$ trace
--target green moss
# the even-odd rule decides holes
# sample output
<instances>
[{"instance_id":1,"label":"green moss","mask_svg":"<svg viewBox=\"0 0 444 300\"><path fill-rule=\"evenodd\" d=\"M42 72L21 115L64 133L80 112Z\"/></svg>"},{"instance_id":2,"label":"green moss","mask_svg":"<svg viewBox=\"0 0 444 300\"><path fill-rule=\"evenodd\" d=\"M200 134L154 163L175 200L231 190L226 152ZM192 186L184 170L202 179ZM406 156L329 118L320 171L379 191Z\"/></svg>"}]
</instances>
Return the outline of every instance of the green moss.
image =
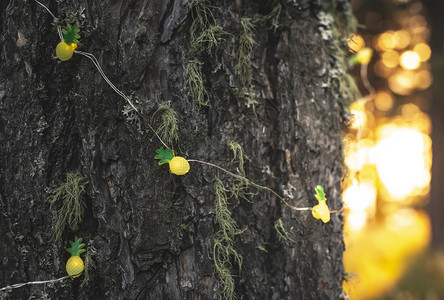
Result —
<instances>
[{"instance_id":1,"label":"green moss","mask_svg":"<svg viewBox=\"0 0 444 300\"><path fill-rule=\"evenodd\" d=\"M172 145L178 141L179 137L179 129L178 125L177 114L174 109L167 105L161 103L155 113L155 114L160 113L161 117L161 125L158 127L157 132L165 143L168 145Z\"/></svg>"},{"instance_id":2,"label":"green moss","mask_svg":"<svg viewBox=\"0 0 444 300\"><path fill-rule=\"evenodd\" d=\"M54 228L51 234L51 237L54 242L61 244L62 242L62 235L67 225L72 231L76 231L79 225L82 221L85 204L82 198L85 191L85 187L87 183L79 172L71 173L72 172L66 174L66 181L59 186L51 190L48 200L50 204L50 210L53 210L56 220ZM60 207L59 209L54 211L53 206L57 203Z\"/></svg>"},{"instance_id":3,"label":"green moss","mask_svg":"<svg viewBox=\"0 0 444 300\"><path fill-rule=\"evenodd\" d=\"M238 162L239 170L241 176L245 176L245 168L244 170L245 161L251 161L251 160L247 155L246 156L242 147L239 143L232 141L231 141L227 143L227 144L230 149L233 153L233 156L232 163Z\"/></svg>"},{"instance_id":4,"label":"green moss","mask_svg":"<svg viewBox=\"0 0 444 300\"><path fill-rule=\"evenodd\" d=\"M223 39L223 35L226 34L221 26L215 25L209 25L209 27L204 29L200 34L195 36L191 43L191 53L197 55L195 56L200 56L205 50L211 56L218 47L220 43Z\"/></svg>"},{"instance_id":5,"label":"green moss","mask_svg":"<svg viewBox=\"0 0 444 300\"><path fill-rule=\"evenodd\" d=\"M253 36L253 30L254 26L250 18L246 17L243 17L240 19L241 29L239 36L238 64L235 67L235 74L239 77L240 81L243 86L250 84L252 79L251 55L255 42Z\"/></svg>"},{"instance_id":6,"label":"green moss","mask_svg":"<svg viewBox=\"0 0 444 300\"><path fill-rule=\"evenodd\" d=\"M191 0L189 4L193 19L190 30L191 38L192 40L196 40L196 36L212 23L214 23L214 17L212 14L208 4L208 0Z\"/></svg>"},{"instance_id":7,"label":"green moss","mask_svg":"<svg viewBox=\"0 0 444 300\"><path fill-rule=\"evenodd\" d=\"M239 143L233 141L229 141L228 145L230 149L233 153L232 163L236 163L238 166L238 172L241 177L246 177L245 170L245 161L251 161L249 157L245 155L244 151L242 147ZM229 187L230 198L233 197L239 202L240 197L241 198L249 201L247 197L249 195L253 195L254 193L248 191L249 185L248 181L240 178L238 178L234 184Z\"/></svg>"},{"instance_id":8,"label":"green moss","mask_svg":"<svg viewBox=\"0 0 444 300\"><path fill-rule=\"evenodd\" d=\"M282 218L279 218L279 219L275 221L274 226L277 233L278 240L287 246L291 246L291 242L296 243L290 236L289 232L285 229Z\"/></svg>"},{"instance_id":9,"label":"green moss","mask_svg":"<svg viewBox=\"0 0 444 300\"><path fill-rule=\"evenodd\" d=\"M282 8L281 3L280 5L278 1L273 1L273 3L271 4L273 8L272 9L269 14L264 15L256 14L254 17L254 22L257 23L265 23L269 21L270 21L269 29L272 29L275 33L279 26L279 20Z\"/></svg>"},{"instance_id":10,"label":"green moss","mask_svg":"<svg viewBox=\"0 0 444 300\"><path fill-rule=\"evenodd\" d=\"M202 72L202 67L203 63L198 59L193 59L188 62L187 70L188 74L189 87L193 98L193 102L199 106L209 106L209 95L205 87Z\"/></svg>"},{"instance_id":11,"label":"green moss","mask_svg":"<svg viewBox=\"0 0 444 300\"><path fill-rule=\"evenodd\" d=\"M216 21L211 11L207 0L191 0L189 4L193 19L190 29L190 58L187 67L189 85L193 100L193 102L199 106L209 106L209 95L205 88L203 74L202 75L203 56L204 52L210 55L216 50L223 39L223 35L226 34L220 26L216 25Z\"/></svg>"},{"instance_id":12,"label":"green moss","mask_svg":"<svg viewBox=\"0 0 444 300\"><path fill-rule=\"evenodd\" d=\"M265 15L256 14L253 19L249 17L241 17L240 22L239 42L238 51L238 61L234 69L235 74L239 83L239 87L236 88L236 93L245 103L246 107L252 107L254 111L256 103L257 105L256 95L253 90L252 84L253 78L253 72L251 60L253 50L256 43L254 39L254 32L255 24L270 22L269 28L276 31L279 25L279 20L282 7L277 1L273 1L270 5L272 6L271 12Z\"/></svg>"},{"instance_id":13,"label":"green moss","mask_svg":"<svg viewBox=\"0 0 444 300\"><path fill-rule=\"evenodd\" d=\"M247 17L242 17L240 20L241 29L239 35L238 61L234 69L235 74L237 77L239 82L239 86L236 91L239 97L244 100L247 107L252 106L254 110L254 108L257 103L255 99L251 84L252 84L253 75L251 63L251 56L255 42L253 36L253 32L254 26L251 18Z\"/></svg>"},{"instance_id":14,"label":"green moss","mask_svg":"<svg viewBox=\"0 0 444 300\"><path fill-rule=\"evenodd\" d=\"M97 254L97 251L94 246L92 246L90 241L85 256L84 263L85 267L84 272L84 278L80 286L82 287L86 285L90 279L90 271L96 268L95 261L94 263L94 258Z\"/></svg>"},{"instance_id":15,"label":"green moss","mask_svg":"<svg viewBox=\"0 0 444 300\"><path fill-rule=\"evenodd\" d=\"M268 249L267 251L264 245L258 245L256 248L261 251L266 252L264 253L268 253Z\"/></svg>"},{"instance_id":16,"label":"green moss","mask_svg":"<svg viewBox=\"0 0 444 300\"><path fill-rule=\"evenodd\" d=\"M216 201L215 205L216 215L216 221L219 227L219 231L215 234L213 252L213 257L215 265L215 269L219 282L218 294L220 299L231 299L235 298L234 287L235 289L235 284L233 272L233 262L238 267L238 273L241 273L242 263L242 257L234 248L234 237L245 230L239 230L235 221L232 217L228 205L227 189L225 189L221 180L217 176L214 184L215 189Z\"/></svg>"}]
</instances>

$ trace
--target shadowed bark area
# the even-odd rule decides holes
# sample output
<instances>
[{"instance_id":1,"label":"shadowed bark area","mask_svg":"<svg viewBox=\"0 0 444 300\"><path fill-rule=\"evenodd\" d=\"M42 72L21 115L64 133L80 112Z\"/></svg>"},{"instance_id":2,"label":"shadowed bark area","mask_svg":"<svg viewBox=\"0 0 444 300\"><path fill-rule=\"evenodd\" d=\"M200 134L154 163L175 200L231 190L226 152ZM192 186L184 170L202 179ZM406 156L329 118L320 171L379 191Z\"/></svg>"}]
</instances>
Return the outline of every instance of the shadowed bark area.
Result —
<instances>
[{"instance_id":1,"label":"shadowed bark area","mask_svg":"<svg viewBox=\"0 0 444 300\"><path fill-rule=\"evenodd\" d=\"M89 270L90 281L80 287L83 277L47 285L33 285L0 293L1 297L13 299L48 296L55 299L210 299L227 297L214 261L214 240L224 225L215 220L216 209L215 182L218 177L226 190L236 184L235 179L211 166L190 161L191 169L184 177L171 174L166 165L159 166L154 157L161 143L147 125L161 126L158 105L167 104L177 113L180 140L172 146L178 156L214 163L235 173L242 172L227 144L237 142L250 159L245 162L245 175L255 183L272 188L297 207L311 207L317 204L314 188L319 184L324 186L330 209L341 209L340 188L343 167L340 135L343 103L349 100L343 65L343 41L350 17L349 1L190 1L185 0L155 1L50 1L49 8L63 25L77 23L81 29L79 50L94 54L108 77L143 113L146 119L133 120L122 112L128 104L108 86L90 60L78 53L64 63L55 58L55 47L60 40L52 18L36 1L1 1L0 122L0 235L0 287L15 283L58 278L66 275L65 263L69 256L65 249L74 236L82 237L88 249L95 249L95 269ZM243 258L241 269L232 255L230 268L236 297L247 299L342 299L343 214L335 213L327 225L313 218L310 211L292 211L271 193L251 186L246 199L230 197L228 208L240 232L235 235L233 248ZM80 172L87 182L83 220L76 231L65 228L61 244L52 242L49 235L54 228L56 203L51 210L47 200L53 188L63 183L67 172ZM211 25L218 25L223 30L219 44L210 51L207 40L200 45L205 48L197 54L189 52L194 42L189 29L202 12L197 9L196 3L204 5ZM241 93L243 79L235 72L243 30L242 20L251 22L254 45L249 55L252 78L246 90L258 104L247 106L247 96ZM194 54L199 59L203 84L208 94L209 106L198 106L189 84L189 62ZM275 223L280 217L290 239L283 241L278 239ZM198 28L198 36L205 28Z\"/></svg>"}]
</instances>

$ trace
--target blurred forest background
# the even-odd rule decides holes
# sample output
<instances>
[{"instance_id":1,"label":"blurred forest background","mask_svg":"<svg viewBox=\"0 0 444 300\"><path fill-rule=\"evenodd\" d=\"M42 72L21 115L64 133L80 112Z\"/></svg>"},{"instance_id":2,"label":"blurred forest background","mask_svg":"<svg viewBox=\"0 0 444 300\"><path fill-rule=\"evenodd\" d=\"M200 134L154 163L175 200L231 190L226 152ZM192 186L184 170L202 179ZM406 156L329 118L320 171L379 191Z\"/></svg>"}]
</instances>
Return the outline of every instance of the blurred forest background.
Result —
<instances>
[{"instance_id":1,"label":"blurred forest background","mask_svg":"<svg viewBox=\"0 0 444 300\"><path fill-rule=\"evenodd\" d=\"M443 233L444 205L441 198L442 192L443 165L440 155L444 146L443 135L444 131L443 114L444 110L442 85L443 67L443 22L444 1L394 0L353 0L353 7L358 23L358 32L349 39L350 55L349 65L362 96L349 107L354 118L344 139L345 157L348 173L343 182L343 199L347 208L345 233L346 247L344 262L348 279L343 285L351 299L444 299L444 237ZM372 57L362 58L363 53Z\"/></svg>"}]
</instances>

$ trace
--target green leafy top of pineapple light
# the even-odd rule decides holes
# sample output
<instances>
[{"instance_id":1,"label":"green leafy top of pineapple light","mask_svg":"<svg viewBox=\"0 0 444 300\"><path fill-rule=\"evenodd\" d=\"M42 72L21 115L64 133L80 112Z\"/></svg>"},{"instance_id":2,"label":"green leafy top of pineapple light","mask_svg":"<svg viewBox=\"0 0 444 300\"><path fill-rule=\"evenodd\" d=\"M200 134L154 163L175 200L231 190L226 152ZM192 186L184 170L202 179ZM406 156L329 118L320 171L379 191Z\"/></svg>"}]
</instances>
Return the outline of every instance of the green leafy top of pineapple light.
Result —
<instances>
[{"instance_id":1,"label":"green leafy top of pineapple light","mask_svg":"<svg viewBox=\"0 0 444 300\"><path fill-rule=\"evenodd\" d=\"M66 248L66 249L70 254L71 252L71 256L81 256L79 255L87 250L82 248L86 245L84 243L80 243L82 242L82 238L78 238L77 235L74 240L75 241L69 241L69 242L71 246L70 248Z\"/></svg>"},{"instance_id":2,"label":"green leafy top of pineapple light","mask_svg":"<svg viewBox=\"0 0 444 300\"><path fill-rule=\"evenodd\" d=\"M161 147L157 149L156 150L157 155L153 158L158 159L159 159L158 165L161 165L165 163L169 163L174 157L174 153L172 150Z\"/></svg>"},{"instance_id":3,"label":"green leafy top of pineapple light","mask_svg":"<svg viewBox=\"0 0 444 300\"><path fill-rule=\"evenodd\" d=\"M322 186L318 185L317 185L315 189L316 193L315 197L316 197L318 201L326 201L324 190Z\"/></svg>"},{"instance_id":4,"label":"green leafy top of pineapple light","mask_svg":"<svg viewBox=\"0 0 444 300\"><path fill-rule=\"evenodd\" d=\"M77 40L81 37L80 36L78 33L81 31L74 24L72 27L68 24L66 27L66 29L62 29L62 33L64 38L64 40L67 45L71 45L73 43L77 44L79 41Z\"/></svg>"}]
</instances>

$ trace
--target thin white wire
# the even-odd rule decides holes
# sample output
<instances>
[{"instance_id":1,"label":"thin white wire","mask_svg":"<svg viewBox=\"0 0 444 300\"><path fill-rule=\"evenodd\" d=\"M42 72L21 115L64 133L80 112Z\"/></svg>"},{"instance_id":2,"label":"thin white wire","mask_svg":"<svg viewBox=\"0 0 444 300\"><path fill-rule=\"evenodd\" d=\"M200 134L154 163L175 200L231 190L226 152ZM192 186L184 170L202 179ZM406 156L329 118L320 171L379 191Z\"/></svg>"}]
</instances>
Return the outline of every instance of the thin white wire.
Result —
<instances>
[{"instance_id":1,"label":"thin white wire","mask_svg":"<svg viewBox=\"0 0 444 300\"><path fill-rule=\"evenodd\" d=\"M112 83L103 71L97 59L93 54L86 52L76 50L73 52L82 55L90 59L98 70L101 75L111 88L129 104L141 117L143 117L142 113L138 110L131 100ZM148 126L154 133L159 140L166 148L170 149L154 129L146 119L146 123ZM37 3L47 10L48 13L57 21L58 19L46 6L39 1L35 0ZM58 25L57 29L60 39L62 40L64 39L60 25Z\"/></svg>"},{"instance_id":2,"label":"thin white wire","mask_svg":"<svg viewBox=\"0 0 444 300\"><path fill-rule=\"evenodd\" d=\"M47 11L55 20L59 20L58 19L45 5L40 2L36 0L34 1L36 2L47 10Z\"/></svg>"},{"instance_id":3,"label":"thin white wire","mask_svg":"<svg viewBox=\"0 0 444 300\"><path fill-rule=\"evenodd\" d=\"M217 165L207 162L199 160L193 159L187 159L188 162L195 162L207 165L213 167L214 167L234 177L245 181L250 184L259 189L266 190L272 193L280 199L285 205L293 210L300 211L305 211L312 210L312 207L296 207L288 203L285 199L272 189L268 187L257 184L249 179L245 177L235 174Z\"/></svg>"},{"instance_id":4,"label":"thin white wire","mask_svg":"<svg viewBox=\"0 0 444 300\"><path fill-rule=\"evenodd\" d=\"M113 84L108 78L105 74L100 66L98 61L94 55L90 53L76 50L73 52L84 56L90 59L96 67L100 73L101 75L111 88L119 95L126 100L133 109L139 114L141 114L138 109L134 106L130 99Z\"/></svg>"},{"instance_id":5,"label":"thin white wire","mask_svg":"<svg viewBox=\"0 0 444 300\"><path fill-rule=\"evenodd\" d=\"M41 284L52 283L64 280L70 278L70 276L66 275L68 276L61 277L61 278L43 281L35 281L23 283L20 283L11 285L1 288L0 287L0 291L2 291L14 289L22 287L28 285Z\"/></svg>"},{"instance_id":6,"label":"thin white wire","mask_svg":"<svg viewBox=\"0 0 444 300\"><path fill-rule=\"evenodd\" d=\"M373 86L371 84L368 78L368 63L366 64L361 64L360 73L362 82L363 82L365 88L369 91L371 97L372 96L375 94L375 90Z\"/></svg>"},{"instance_id":7,"label":"thin white wire","mask_svg":"<svg viewBox=\"0 0 444 300\"><path fill-rule=\"evenodd\" d=\"M111 88L127 102L141 117L144 117L141 112L137 109L128 97L116 87L115 86L108 78L103 71L98 61L94 55L90 53L76 50L73 52L84 56L90 59L98 70L101 75ZM170 146L169 148L150 124L147 120L146 123L148 126L154 133L159 140L166 148L171 149Z\"/></svg>"}]
</instances>

